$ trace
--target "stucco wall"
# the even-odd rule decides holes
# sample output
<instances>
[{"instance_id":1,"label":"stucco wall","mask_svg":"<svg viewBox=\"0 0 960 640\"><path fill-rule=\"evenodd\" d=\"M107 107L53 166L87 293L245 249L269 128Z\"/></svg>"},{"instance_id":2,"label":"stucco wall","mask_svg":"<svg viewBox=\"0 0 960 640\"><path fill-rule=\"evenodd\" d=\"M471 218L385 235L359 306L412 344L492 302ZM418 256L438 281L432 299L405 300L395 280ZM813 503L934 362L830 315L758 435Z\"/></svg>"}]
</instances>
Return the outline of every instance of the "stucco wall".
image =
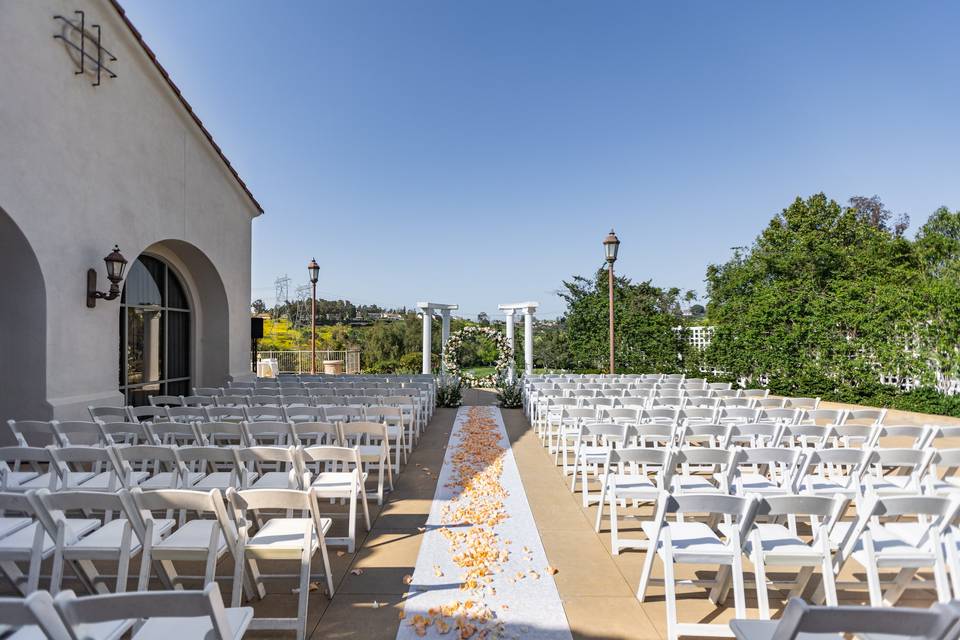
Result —
<instances>
[{"instance_id":1,"label":"stucco wall","mask_svg":"<svg viewBox=\"0 0 960 640\"><path fill-rule=\"evenodd\" d=\"M10 217L30 243L42 270L46 297L46 392L50 415L65 418L84 416L87 404L118 403L118 304L100 301L95 309L85 307L85 273L91 266L98 270L102 291L107 288L102 259L116 242L130 261L156 243L186 274L197 309L195 320L195 384L220 384L226 376L249 376L249 315L251 222L258 212L114 10L106 0L5 0L0 3L0 45L6 62L0 68L0 209ZM92 76L75 76L76 62L62 42L52 37L61 27L51 16L58 13L71 17L75 9L85 10L87 22L102 25L104 45L119 58L110 65L119 76L91 87ZM3 332L17 332L22 325L2 309L0 327ZM0 293L0 306L17 305Z\"/></svg>"}]
</instances>

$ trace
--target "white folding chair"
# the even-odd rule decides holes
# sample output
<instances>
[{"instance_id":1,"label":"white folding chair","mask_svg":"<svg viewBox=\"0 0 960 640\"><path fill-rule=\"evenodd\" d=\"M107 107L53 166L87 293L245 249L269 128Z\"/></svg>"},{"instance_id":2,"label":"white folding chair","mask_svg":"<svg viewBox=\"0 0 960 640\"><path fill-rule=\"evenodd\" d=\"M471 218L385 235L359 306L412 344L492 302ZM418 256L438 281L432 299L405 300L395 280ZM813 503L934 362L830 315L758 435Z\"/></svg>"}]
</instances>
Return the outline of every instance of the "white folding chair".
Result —
<instances>
[{"instance_id":1,"label":"white folding chair","mask_svg":"<svg viewBox=\"0 0 960 640\"><path fill-rule=\"evenodd\" d=\"M114 590L118 592L126 591L130 560L141 551L141 541L135 533L127 512L127 506L121 492L113 493L82 491L64 491L52 493L45 489L28 494L41 524L55 545L49 591L55 595L61 589L65 565L69 564L75 574L90 592L108 592L105 582L100 576L94 562L99 561L113 561L118 565ZM83 514L85 519L94 512L103 512L103 519L94 530L81 535L71 525L72 519L67 515L72 512ZM111 518L112 514L120 514L121 518Z\"/></svg>"},{"instance_id":2,"label":"white folding chair","mask_svg":"<svg viewBox=\"0 0 960 640\"><path fill-rule=\"evenodd\" d=\"M215 583L217 562L227 554L234 554L237 541L235 525L228 517L222 496L216 489L207 492L176 489L144 491L138 488L130 491L128 509L131 513L131 523L144 545L137 590L144 591L149 589L149 579L153 563L158 563L158 575L165 586L182 590L183 581L191 577L178 575L174 562L196 562L204 566L203 585ZM169 518L176 512L180 513L176 520ZM191 514L196 517L186 519Z\"/></svg>"},{"instance_id":3,"label":"white folding chair","mask_svg":"<svg viewBox=\"0 0 960 640\"><path fill-rule=\"evenodd\" d=\"M290 421L291 438L291 443L295 446L315 446L319 445L336 446L341 446L341 439L339 430L336 424L325 422L306 422Z\"/></svg>"},{"instance_id":4,"label":"white folding chair","mask_svg":"<svg viewBox=\"0 0 960 640\"><path fill-rule=\"evenodd\" d=\"M655 503L669 486L673 468L670 459L674 452L668 448L657 448L630 447L609 450L604 468L606 472L601 479L601 492L595 524L595 530L599 533L605 500L609 505L612 554L617 556L622 548L647 548L647 541L621 537L619 529L619 517L618 512L619 502L632 502L635 506L641 503Z\"/></svg>"},{"instance_id":5,"label":"white folding chair","mask_svg":"<svg viewBox=\"0 0 960 640\"><path fill-rule=\"evenodd\" d=\"M302 486L312 491L314 497L328 499L340 499L348 501L348 536L344 538L329 538L328 543L332 545L345 545L349 553L354 551L356 540L357 502L361 505L367 531L371 529L365 484L367 475L363 471L359 450L347 447L316 446L297 449L299 468L302 478Z\"/></svg>"},{"instance_id":6,"label":"white folding chair","mask_svg":"<svg viewBox=\"0 0 960 640\"><path fill-rule=\"evenodd\" d=\"M750 497L694 494L680 495L661 494L653 521L644 521L641 526L649 541L636 597L642 603L645 599L655 558L659 557L663 565L663 582L665 590L668 640L675 640L682 635L725 635L729 633L727 625L678 622L674 564L716 565L720 567L715 581L711 581L711 598L716 603L728 574L733 582L735 610L738 617L744 617L746 609L740 531L749 528L754 518L757 507L757 499ZM718 530L706 522L687 517L696 514L708 516L711 521L720 519L725 527ZM676 521L667 520L670 515L678 516ZM703 585L704 581L692 580L694 584Z\"/></svg>"},{"instance_id":7,"label":"white folding chair","mask_svg":"<svg viewBox=\"0 0 960 640\"><path fill-rule=\"evenodd\" d=\"M750 529L740 531L745 553L754 565L758 606L761 618L770 619L768 588L789 586L790 597L801 596L815 570L820 569L827 604L834 606L838 604L833 567L833 558L830 531L849 505L849 499L840 497L786 495L782 497L769 495L759 499L756 518ZM767 567L797 567L796 580L785 584L767 581ZM797 517L806 519L813 534L809 540L797 533Z\"/></svg>"},{"instance_id":8,"label":"white folding chair","mask_svg":"<svg viewBox=\"0 0 960 640\"><path fill-rule=\"evenodd\" d=\"M361 422L340 423L340 438L344 446L350 447L357 450L364 471L368 478L371 465L376 465L378 476L378 482L376 494L379 506L383 504L385 475L391 492L394 488L393 475L393 466L390 462L389 447L389 435L386 424L377 422L361 421Z\"/></svg>"},{"instance_id":9,"label":"white folding chair","mask_svg":"<svg viewBox=\"0 0 960 640\"><path fill-rule=\"evenodd\" d=\"M606 465L608 460L608 452L613 448L626 446L629 427L612 423L581 424L575 441L574 452L573 471L570 488L575 493L578 471L581 479L582 506L586 507L594 501L589 494L587 476L591 468L598 472L602 465ZM604 476L608 470L604 468Z\"/></svg>"},{"instance_id":10,"label":"white folding chair","mask_svg":"<svg viewBox=\"0 0 960 640\"><path fill-rule=\"evenodd\" d=\"M758 447L754 448L739 448L724 483L736 495L758 495L762 496L790 494L795 493L796 478L802 456L802 450L774 447Z\"/></svg>"},{"instance_id":11,"label":"white folding chair","mask_svg":"<svg viewBox=\"0 0 960 640\"><path fill-rule=\"evenodd\" d=\"M840 522L834 528L833 537L839 548L834 560L835 574L840 574L846 562L853 561L862 567L866 574L871 606L893 606L905 590L914 587L930 589L929 581L914 583L914 576L922 569L931 570L939 602L948 602L951 596L941 541L942 531L957 511L949 499L931 496L893 496L868 498L862 506L857 520L853 522ZM886 591L882 591L880 571L897 570L896 575ZM843 586L860 586L856 583Z\"/></svg>"},{"instance_id":12,"label":"white folding chair","mask_svg":"<svg viewBox=\"0 0 960 640\"><path fill-rule=\"evenodd\" d=\"M259 598L267 594L257 561L296 561L300 563L297 618L257 618L250 626L255 629L295 629L297 640L303 640L306 635L307 609L311 576L311 560L317 552L321 554L329 597L334 596L334 587L325 537L332 524L330 518L321 518L315 490L300 491L275 489L254 489L238 492L232 489L227 491L227 498L233 510L238 533L232 603L235 607L240 605L244 574L248 571ZM272 517L261 526L255 526L261 513L268 510L292 510L310 514L306 517Z\"/></svg>"}]
</instances>

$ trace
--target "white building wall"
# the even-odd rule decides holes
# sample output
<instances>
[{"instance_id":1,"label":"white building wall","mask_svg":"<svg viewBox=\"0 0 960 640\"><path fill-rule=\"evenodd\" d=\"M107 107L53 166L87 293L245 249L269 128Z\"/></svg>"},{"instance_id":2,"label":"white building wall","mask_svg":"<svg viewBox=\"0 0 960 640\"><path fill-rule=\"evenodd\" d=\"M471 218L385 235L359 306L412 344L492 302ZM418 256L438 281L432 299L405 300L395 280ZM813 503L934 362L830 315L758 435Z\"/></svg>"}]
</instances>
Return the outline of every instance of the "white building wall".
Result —
<instances>
[{"instance_id":1,"label":"white building wall","mask_svg":"<svg viewBox=\"0 0 960 640\"><path fill-rule=\"evenodd\" d=\"M42 271L46 302L46 346L46 395L51 415L62 418L83 417L87 404L121 403L118 387L118 301L99 301L95 309L85 307L85 280L87 268L97 268L101 291L108 288L102 259L116 242L130 262L147 248L169 259L184 275L194 301L194 385L220 385L226 377L249 376L249 317L251 221L259 212L143 50L110 2L101 0L8 0L0 2L0 50L5 61L0 68L0 214L9 216L32 247ZM119 58L109 65L119 76L91 87L92 76L75 75L76 63L62 42L53 38L61 26L52 16L58 13L73 19L75 9L85 10L87 23L101 24L103 44ZM0 307L0 331L15 334L19 327L4 325L6 315ZM0 291L0 305L18 304L17 300L5 299Z\"/></svg>"}]
</instances>

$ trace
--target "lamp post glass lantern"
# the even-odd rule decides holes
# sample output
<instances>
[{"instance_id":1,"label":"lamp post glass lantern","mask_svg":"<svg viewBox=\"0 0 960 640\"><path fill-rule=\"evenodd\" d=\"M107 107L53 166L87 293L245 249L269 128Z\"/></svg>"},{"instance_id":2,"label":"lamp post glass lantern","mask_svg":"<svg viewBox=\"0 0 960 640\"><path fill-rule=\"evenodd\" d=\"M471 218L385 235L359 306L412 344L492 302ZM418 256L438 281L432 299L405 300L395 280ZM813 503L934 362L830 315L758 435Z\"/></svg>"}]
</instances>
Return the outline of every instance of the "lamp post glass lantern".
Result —
<instances>
[{"instance_id":1,"label":"lamp post glass lantern","mask_svg":"<svg viewBox=\"0 0 960 640\"><path fill-rule=\"evenodd\" d=\"M308 265L308 271L311 284L311 374L316 375L316 287L319 276L319 266L315 260L316 259L312 259Z\"/></svg>"},{"instance_id":2,"label":"lamp post glass lantern","mask_svg":"<svg viewBox=\"0 0 960 640\"><path fill-rule=\"evenodd\" d=\"M608 306L609 320L609 372L611 375L615 373L614 352L614 264L617 258L620 242L613 229L610 232L603 242L605 257L609 265L608 272L608 284L609 302Z\"/></svg>"},{"instance_id":3,"label":"lamp post glass lantern","mask_svg":"<svg viewBox=\"0 0 960 640\"><path fill-rule=\"evenodd\" d=\"M97 273L95 269L89 269L87 273L87 305L90 309L95 307L97 299L114 300L121 295L120 283L123 279L125 269L128 263L127 259L121 254L118 245L115 245L113 251L104 258L107 273L107 277L111 284L108 292L101 292L97 290Z\"/></svg>"}]
</instances>

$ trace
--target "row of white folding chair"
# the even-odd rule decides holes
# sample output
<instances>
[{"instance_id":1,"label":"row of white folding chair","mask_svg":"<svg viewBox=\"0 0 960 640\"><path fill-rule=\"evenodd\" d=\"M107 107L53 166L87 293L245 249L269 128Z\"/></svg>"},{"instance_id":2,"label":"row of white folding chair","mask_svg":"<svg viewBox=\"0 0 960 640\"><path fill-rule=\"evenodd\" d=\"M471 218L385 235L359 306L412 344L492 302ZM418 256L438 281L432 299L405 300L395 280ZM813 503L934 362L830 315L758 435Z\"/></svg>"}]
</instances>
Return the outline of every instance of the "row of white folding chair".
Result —
<instances>
[{"instance_id":1,"label":"row of white folding chair","mask_svg":"<svg viewBox=\"0 0 960 640\"><path fill-rule=\"evenodd\" d=\"M941 498L892 497L871 499L853 521L839 520L846 507L843 497L777 496L764 497L705 494L672 495L664 492L657 497L655 516L640 526L646 535L646 553L637 596L642 603L650 584L654 560L659 557L663 565L663 580L666 594L668 639L685 635L724 635L727 629L713 625L679 623L677 612L674 564L717 565L719 569L714 579L705 584L711 585L710 599L717 603L724 601L732 584L737 618L745 618L745 593L742 557L747 555L753 562L761 618L768 618L766 566L800 566L796 581L791 584L791 596L802 592L815 569L820 568L823 584L821 590L829 605L836 606L836 578L849 560L865 569L871 605L893 604L921 568L932 571L939 602L949 601L948 564L943 558L941 543L955 518L960 504ZM813 534L808 541L797 533L794 522L799 516L809 518ZM880 570L899 570L887 592L881 591ZM960 564L949 567L956 575ZM693 518L707 515L706 521Z\"/></svg>"},{"instance_id":2,"label":"row of white folding chair","mask_svg":"<svg viewBox=\"0 0 960 640\"><path fill-rule=\"evenodd\" d=\"M50 640L110 640L123 636L132 630L131 640L143 640L175 636L198 638L206 637L218 640L241 640L255 614L250 607L225 608L218 586L211 584L202 590L142 593L101 594L79 598L71 591L65 591L52 598L49 592L37 591L24 598L0 598L0 619L6 628L14 632L8 637L15 640L41 637Z\"/></svg>"},{"instance_id":3,"label":"row of white folding chair","mask_svg":"<svg viewBox=\"0 0 960 640\"><path fill-rule=\"evenodd\" d=\"M94 494L78 492L51 494L43 490L25 495L0 494L5 513L14 512L29 523L0 539L0 567L21 585L21 576L10 575L8 568L19 560L29 562L31 570L24 592L33 592L39 581L39 559L54 555L51 591L59 591L63 565L69 562L88 589L103 592L104 586L91 561L109 559L118 561L117 591L125 589L129 559L141 553L138 591L147 591L155 561L164 588L179 587L185 578L176 575L174 561L204 562L204 587L215 581L217 561L229 553L234 557L233 605L239 606L242 591L261 597L265 595L264 577L257 566L257 560L291 560L300 563L298 614L297 618L254 620L252 628L293 628L301 639L305 634L306 608L311 576L310 559L319 551L323 561L327 589L331 598L334 592L327 545L333 541L325 537L333 522L321 514L318 499L329 496L321 487L308 490L276 489L227 490L226 495L216 491L161 490L145 492L137 488L115 494ZM264 520L263 515L267 511L281 510L287 515ZM88 517L95 510L104 512L103 521ZM72 510L84 513L81 519L66 517ZM293 511L310 514L306 517L292 517ZM199 516L193 519L184 519L186 511ZM181 514L180 520L170 517L175 511ZM123 515L118 519L111 519L113 512Z\"/></svg>"},{"instance_id":4,"label":"row of white folding chair","mask_svg":"<svg viewBox=\"0 0 960 640\"><path fill-rule=\"evenodd\" d=\"M346 446L358 449L365 473L375 467L378 473L377 500L382 505L386 480L392 491L394 468L390 462L392 449L399 465L402 431L383 422L356 421L348 423L295 422L213 423L126 423L92 424L102 429L100 445L114 445L120 442L133 443L133 447L52 446L47 448L15 447L0 450L0 489L22 491L43 487L58 490L77 488L112 492L121 486L144 486L148 488L178 487L196 489L236 487L294 487L298 485L285 478L297 468L296 474L302 474L302 463L284 446L288 441L298 447L319 445ZM154 462L151 472L129 465L134 455L145 455ZM282 472L258 473L263 465L284 467ZM158 445L171 446L173 450L164 455ZM29 463L31 471L22 470ZM140 441L153 444L138 445Z\"/></svg>"}]
</instances>

